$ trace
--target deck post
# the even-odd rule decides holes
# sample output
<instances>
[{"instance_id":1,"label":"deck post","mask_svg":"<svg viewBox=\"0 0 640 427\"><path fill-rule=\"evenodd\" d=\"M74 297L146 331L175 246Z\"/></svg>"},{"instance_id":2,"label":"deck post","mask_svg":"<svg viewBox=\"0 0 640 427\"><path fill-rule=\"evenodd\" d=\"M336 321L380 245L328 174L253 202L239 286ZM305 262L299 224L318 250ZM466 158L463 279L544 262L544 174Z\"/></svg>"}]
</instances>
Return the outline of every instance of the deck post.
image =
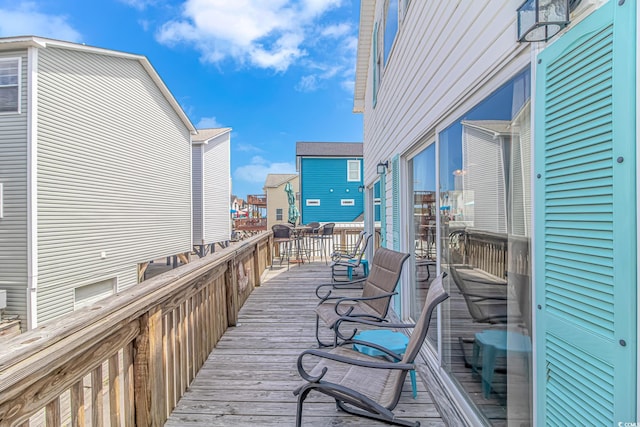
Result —
<instances>
[{"instance_id":1,"label":"deck post","mask_svg":"<svg viewBox=\"0 0 640 427\"><path fill-rule=\"evenodd\" d=\"M235 258L228 261L225 284L226 288L226 299L228 322L228 326L236 326L238 318L238 279L235 270Z\"/></svg>"},{"instance_id":2,"label":"deck post","mask_svg":"<svg viewBox=\"0 0 640 427\"><path fill-rule=\"evenodd\" d=\"M135 413L137 426L161 427L166 420L166 409L164 383L165 385L162 351L162 310L158 308L144 314L140 319L140 335L135 338L134 363Z\"/></svg>"}]
</instances>

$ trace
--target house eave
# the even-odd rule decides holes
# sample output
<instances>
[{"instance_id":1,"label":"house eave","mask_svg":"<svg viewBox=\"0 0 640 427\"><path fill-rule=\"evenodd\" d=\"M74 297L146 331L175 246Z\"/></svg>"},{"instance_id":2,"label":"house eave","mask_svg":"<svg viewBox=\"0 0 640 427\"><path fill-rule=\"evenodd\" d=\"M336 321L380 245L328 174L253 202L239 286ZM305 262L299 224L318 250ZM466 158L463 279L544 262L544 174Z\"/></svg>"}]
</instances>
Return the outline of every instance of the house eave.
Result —
<instances>
[{"instance_id":1,"label":"house eave","mask_svg":"<svg viewBox=\"0 0 640 427\"><path fill-rule=\"evenodd\" d=\"M354 102L353 113L364 113L364 106L371 50L371 39L373 31L375 12L375 0L361 0L360 11L360 21L358 38L354 94Z\"/></svg>"}]
</instances>

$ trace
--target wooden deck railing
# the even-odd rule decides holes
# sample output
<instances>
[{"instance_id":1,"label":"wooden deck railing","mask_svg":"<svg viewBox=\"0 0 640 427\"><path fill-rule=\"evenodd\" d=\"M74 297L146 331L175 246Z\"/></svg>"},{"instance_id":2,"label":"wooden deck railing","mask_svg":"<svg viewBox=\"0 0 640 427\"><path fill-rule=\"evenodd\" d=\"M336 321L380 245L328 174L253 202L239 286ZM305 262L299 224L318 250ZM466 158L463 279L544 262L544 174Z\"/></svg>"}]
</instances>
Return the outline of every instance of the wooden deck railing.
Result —
<instances>
[{"instance_id":1,"label":"wooden deck railing","mask_svg":"<svg viewBox=\"0 0 640 427\"><path fill-rule=\"evenodd\" d=\"M241 245L226 252L203 258L149 280L84 309L66 315L10 340L0 348L0 426L60 425L83 426L162 426L184 392L228 326L236 325L238 311L254 288L260 284L260 277L270 261L272 233L263 233L247 240Z\"/></svg>"}]
</instances>

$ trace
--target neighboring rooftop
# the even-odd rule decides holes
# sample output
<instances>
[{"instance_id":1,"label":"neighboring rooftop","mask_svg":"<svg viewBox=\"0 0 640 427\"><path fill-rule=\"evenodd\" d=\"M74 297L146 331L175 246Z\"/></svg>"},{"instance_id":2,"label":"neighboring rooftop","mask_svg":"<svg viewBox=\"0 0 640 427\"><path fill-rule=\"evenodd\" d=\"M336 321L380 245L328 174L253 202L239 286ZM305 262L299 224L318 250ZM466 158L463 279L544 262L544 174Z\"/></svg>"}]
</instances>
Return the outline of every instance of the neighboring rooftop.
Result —
<instances>
[{"instance_id":1,"label":"neighboring rooftop","mask_svg":"<svg viewBox=\"0 0 640 427\"><path fill-rule=\"evenodd\" d=\"M192 142L207 142L212 139L223 134L231 131L231 128L209 128L205 129L198 129L196 134L192 136Z\"/></svg>"},{"instance_id":2,"label":"neighboring rooftop","mask_svg":"<svg viewBox=\"0 0 640 427\"><path fill-rule=\"evenodd\" d=\"M334 157L363 157L363 143L331 142L296 142L296 156L311 156Z\"/></svg>"},{"instance_id":3,"label":"neighboring rooftop","mask_svg":"<svg viewBox=\"0 0 640 427\"><path fill-rule=\"evenodd\" d=\"M276 188L285 183L292 180L298 176L297 174L268 174L265 181L264 188Z\"/></svg>"}]
</instances>

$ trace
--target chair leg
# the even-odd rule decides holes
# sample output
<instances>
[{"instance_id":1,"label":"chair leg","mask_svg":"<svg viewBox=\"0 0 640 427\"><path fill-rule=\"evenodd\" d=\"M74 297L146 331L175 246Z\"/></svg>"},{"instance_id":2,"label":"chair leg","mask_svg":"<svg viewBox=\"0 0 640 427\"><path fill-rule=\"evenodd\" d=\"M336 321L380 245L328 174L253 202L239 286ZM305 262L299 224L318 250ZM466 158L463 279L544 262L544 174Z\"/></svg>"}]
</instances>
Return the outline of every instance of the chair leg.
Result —
<instances>
[{"instance_id":1,"label":"chair leg","mask_svg":"<svg viewBox=\"0 0 640 427\"><path fill-rule=\"evenodd\" d=\"M304 401L311 390L311 388L307 388L300 391L300 388L293 393L298 395L297 403L296 418L296 427L302 427L302 417L303 405Z\"/></svg>"}]
</instances>

